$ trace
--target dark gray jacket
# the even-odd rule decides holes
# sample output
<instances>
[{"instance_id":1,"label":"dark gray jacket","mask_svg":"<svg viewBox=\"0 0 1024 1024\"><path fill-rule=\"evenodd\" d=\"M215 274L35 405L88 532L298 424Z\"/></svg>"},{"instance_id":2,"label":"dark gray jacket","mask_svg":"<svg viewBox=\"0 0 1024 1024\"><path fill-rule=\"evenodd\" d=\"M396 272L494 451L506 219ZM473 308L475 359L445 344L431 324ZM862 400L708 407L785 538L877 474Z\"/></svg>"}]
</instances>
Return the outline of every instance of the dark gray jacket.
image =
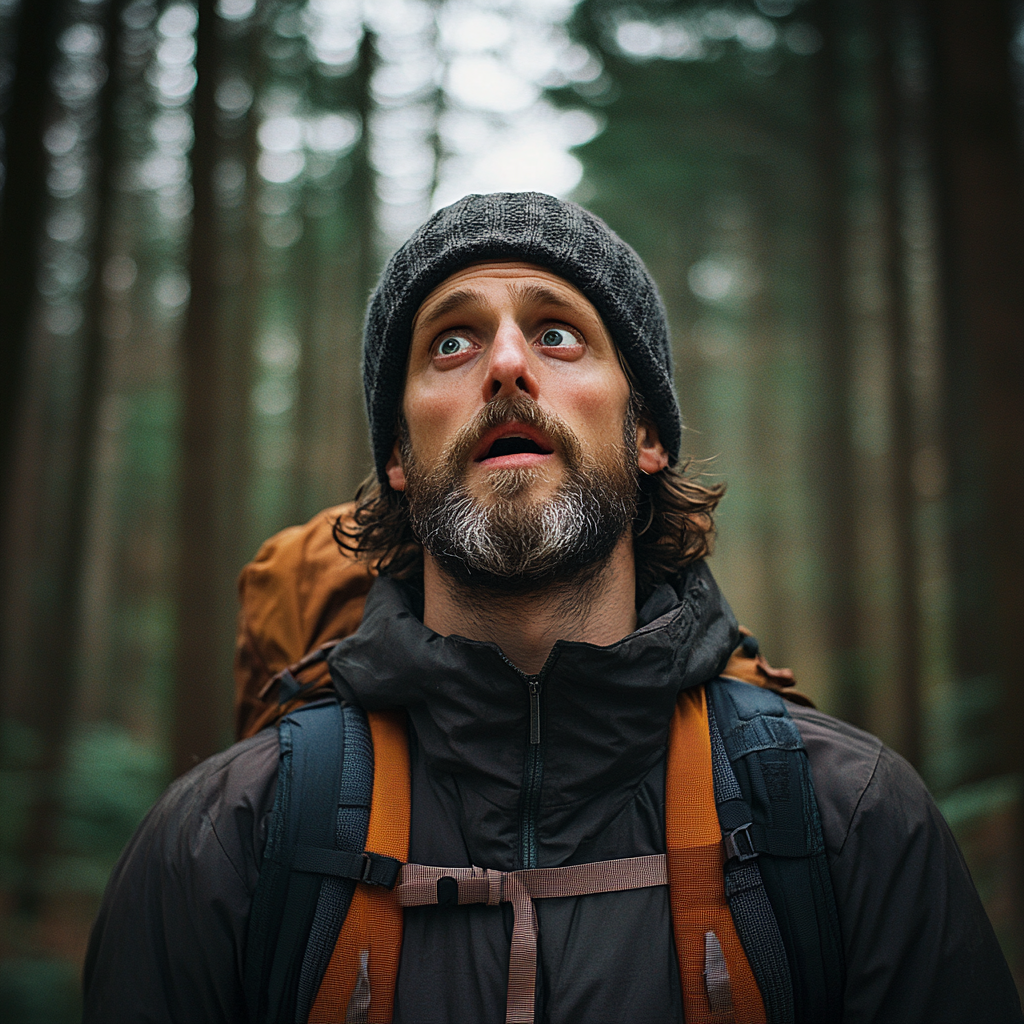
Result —
<instances>
[{"instance_id":1,"label":"dark gray jacket","mask_svg":"<svg viewBox=\"0 0 1024 1024\"><path fill-rule=\"evenodd\" d=\"M679 690L709 680L722 669L736 641L735 622L705 566L698 564L675 586L661 588L644 606L637 631L608 648L559 641L540 674L541 745L535 754L529 742L529 681L491 644L438 636L423 626L416 591L387 579L374 584L360 631L337 648L329 660L339 694L370 709L402 706L409 712L412 767L411 858L414 862L505 869L575 863L663 852L665 748L669 723ZM791 706L810 758L848 962L844 1022L1020 1022L1022 1013L1013 982L954 840L916 773L878 740L817 711ZM85 975L87 1024L138 1021L213 1022L246 1020L241 978L247 922L273 801L277 761L277 730L268 730L203 763L173 784L140 827L115 870L90 942ZM680 1022L683 1011L666 888L539 901L537 1020L570 1024ZM510 907L407 908L394 1017L401 1024L500 1022L504 1017L511 919Z\"/></svg>"}]
</instances>

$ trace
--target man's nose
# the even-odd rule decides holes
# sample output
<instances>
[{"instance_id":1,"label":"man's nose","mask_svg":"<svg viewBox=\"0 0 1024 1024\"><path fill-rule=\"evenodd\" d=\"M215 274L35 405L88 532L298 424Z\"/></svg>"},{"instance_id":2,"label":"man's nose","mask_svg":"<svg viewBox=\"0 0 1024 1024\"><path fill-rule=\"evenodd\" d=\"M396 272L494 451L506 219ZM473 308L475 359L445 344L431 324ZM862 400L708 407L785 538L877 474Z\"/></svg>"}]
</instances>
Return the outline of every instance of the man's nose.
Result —
<instances>
[{"instance_id":1,"label":"man's nose","mask_svg":"<svg viewBox=\"0 0 1024 1024\"><path fill-rule=\"evenodd\" d=\"M484 386L484 401L488 402L499 397L511 397L525 393L535 400L539 397L537 383L531 364L532 356L529 342L518 325L513 322L502 322L495 335L491 347L487 376Z\"/></svg>"}]
</instances>

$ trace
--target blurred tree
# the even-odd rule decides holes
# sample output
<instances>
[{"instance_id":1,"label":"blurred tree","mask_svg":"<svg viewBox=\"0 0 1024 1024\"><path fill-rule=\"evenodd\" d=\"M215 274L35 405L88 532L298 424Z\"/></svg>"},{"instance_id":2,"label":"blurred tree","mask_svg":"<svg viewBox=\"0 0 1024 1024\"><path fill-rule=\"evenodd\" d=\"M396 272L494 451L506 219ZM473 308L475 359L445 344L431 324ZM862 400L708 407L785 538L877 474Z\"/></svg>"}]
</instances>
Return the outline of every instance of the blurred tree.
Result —
<instances>
[{"instance_id":1,"label":"blurred tree","mask_svg":"<svg viewBox=\"0 0 1024 1024\"><path fill-rule=\"evenodd\" d=\"M119 49L123 0L108 0L98 23L107 71L96 102L95 160L93 165L95 202L91 278L85 298L84 319L68 421L68 472L54 509L47 510L64 527L55 534L48 568L52 581L47 598L36 607L33 642L37 657L29 724L41 742L36 800L30 809L23 838L22 861L26 868L19 889L19 905L26 910L36 910L41 899L44 875L55 840L65 748L73 722L84 594L81 583L86 549L86 530L81 526L80 512L91 505L95 443L104 372L104 289L102 272L111 254L110 224L113 212L113 181L117 159L116 106L119 88L116 59Z\"/></svg>"},{"instance_id":2,"label":"blurred tree","mask_svg":"<svg viewBox=\"0 0 1024 1024\"><path fill-rule=\"evenodd\" d=\"M854 378L853 319L849 296L849 230L847 209L850 195L848 133L842 107L850 92L843 58L850 32L844 18L843 0L817 0L811 11L822 45L815 59L815 87L817 154L820 175L818 192L820 319L821 436L815 448L817 470L821 485L823 540L825 642L829 647L833 709L838 716L864 728L869 725L868 700L857 586L858 551L856 466L853 440L852 385Z\"/></svg>"},{"instance_id":3,"label":"blurred tree","mask_svg":"<svg viewBox=\"0 0 1024 1024\"><path fill-rule=\"evenodd\" d=\"M908 286L909 258L903 205L905 156L910 132L899 66L902 36L907 32L907 9L895 0L873 0L868 18L872 33L879 163L883 276L889 305L888 316L891 349L892 469L892 495L895 532L897 641L892 686L899 696L896 706L899 718L894 745L918 769L922 764L921 640L919 594L921 584L917 556L916 495L913 480L914 456L920 447L915 426L915 397L912 384L914 371L911 346L911 316Z\"/></svg>"},{"instance_id":4,"label":"blurred tree","mask_svg":"<svg viewBox=\"0 0 1024 1024\"><path fill-rule=\"evenodd\" d=\"M219 262L221 254L214 179L217 158L216 91L221 57L215 0L198 0L196 39L196 79L192 115L194 138L191 151L192 222L188 265L189 295L182 341L182 408L177 582L177 651L172 733L172 766L176 776L223 747L231 712L216 670L223 664L220 607L220 522L222 478L219 456L222 433L221 378L223 359L223 337L219 327Z\"/></svg>"},{"instance_id":5,"label":"blurred tree","mask_svg":"<svg viewBox=\"0 0 1024 1024\"><path fill-rule=\"evenodd\" d=\"M43 138L51 113L52 95L50 79L57 56L57 37L65 22L67 3L63 0L38 0L20 3L9 28L16 42L2 119L3 141L3 175L0 194L0 320L3 332L0 354L0 476L5 491L0 514L0 526L8 503L11 465L29 346L30 318L34 308L34 289L47 200L46 191L47 156Z\"/></svg>"},{"instance_id":6,"label":"blurred tree","mask_svg":"<svg viewBox=\"0 0 1024 1024\"><path fill-rule=\"evenodd\" d=\"M223 349L220 395L223 440L220 447L221 507L219 511L220 533L220 577L218 629L221 647L234 628L237 612L233 583L240 568L252 555L246 512L254 470L252 394L256 372L254 346L260 323L260 303L263 284L259 199L260 178L256 170L260 149L257 135L260 121L256 97L263 95L269 72L263 45L270 2L256 3L252 15L235 26L222 26L223 57L218 87L218 123L222 159L217 165L217 200L223 245L218 262L221 285L219 310ZM217 665L219 679L228 672L226 652L221 648Z\"/></svg>"},{"instance_id":7,"label":"blurred tree","mask_svg":"<svg viewBox=\"0 0 1024 1024\"><path fill-rule=\"evenodd\" d=\"M938 196L942 287L945 306L946 425L949 466L949 521L954 613L953 659L967 753L960 781L973 782L1002 775L1013 789L1009 928L1013 928L1018 979L1024 979L1024 853L1022 816L1024 775L1024 677L1017 647L1024 630L1020 583L1024 575L1024 336L1024 191L1010 63L1011 25L1006 4L989 4L968 10L950 0L919 5L935 67L933 130Z\"/></svg>"}]
</instances>

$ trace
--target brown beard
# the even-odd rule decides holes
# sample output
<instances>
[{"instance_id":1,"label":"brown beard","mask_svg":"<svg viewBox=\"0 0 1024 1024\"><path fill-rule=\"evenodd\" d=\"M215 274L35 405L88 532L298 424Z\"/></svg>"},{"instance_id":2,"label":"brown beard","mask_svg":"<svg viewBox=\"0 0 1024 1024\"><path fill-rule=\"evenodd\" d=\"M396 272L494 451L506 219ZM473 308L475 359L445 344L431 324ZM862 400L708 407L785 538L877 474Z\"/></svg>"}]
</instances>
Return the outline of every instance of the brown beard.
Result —
<instances>
[{"instance_id":1,"label":"brown beard","mask_svg":"<svg viewBox=\"0 0 1024 1024\"><path fill-rule=\"evenodd\" d=\"M545 412L532 399L517 396L490 402L446 444L434 468L418 464L405 431L401 443L410 521L417 536L447 575L460 584L515 594L582 583L598 573L635 517L637 485L635 414L627 415L621 448L615 447L603 462L586 452L577 436L561 420ZM486 431L513 421L537 429L550 440L565 464L565 478L551 498L531 500L524 495L540 474L530 467L493 471L486 477L490 493L483 499L469 493L465 480L468 461Z\"/></svg>"}]
</instances>

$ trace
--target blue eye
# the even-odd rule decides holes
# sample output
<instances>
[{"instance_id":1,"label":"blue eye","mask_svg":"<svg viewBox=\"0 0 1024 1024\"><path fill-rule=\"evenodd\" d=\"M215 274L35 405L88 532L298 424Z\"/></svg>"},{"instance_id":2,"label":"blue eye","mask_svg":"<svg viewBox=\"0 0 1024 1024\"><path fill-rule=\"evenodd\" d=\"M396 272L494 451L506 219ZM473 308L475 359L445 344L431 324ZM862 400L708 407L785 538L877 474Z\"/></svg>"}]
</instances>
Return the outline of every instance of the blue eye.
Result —
<instances>
[{"instance_id":1,"label":"blue eye","mask_svg":"<svg viewBox=\"0 0 1024 1024\"><path fill-rule=\"evenodd\" d=\"M443 338L438 346L438 354L442 356L450 356L466 350L471 346L469 340L463 337L454 335Z\"/></svg>"},{"instance_id":2,"label":"blue eye","mask_svg":"<svg viewBox=\"0 0 1024 1024\"><path fill-rule=\"evenodd\" d=\"M578 339L570 332L566 330L553 328L544 332L541 338L541 344L547 347L564 347L575 346L579 344Z\"/></svg>"}]
</instances>

